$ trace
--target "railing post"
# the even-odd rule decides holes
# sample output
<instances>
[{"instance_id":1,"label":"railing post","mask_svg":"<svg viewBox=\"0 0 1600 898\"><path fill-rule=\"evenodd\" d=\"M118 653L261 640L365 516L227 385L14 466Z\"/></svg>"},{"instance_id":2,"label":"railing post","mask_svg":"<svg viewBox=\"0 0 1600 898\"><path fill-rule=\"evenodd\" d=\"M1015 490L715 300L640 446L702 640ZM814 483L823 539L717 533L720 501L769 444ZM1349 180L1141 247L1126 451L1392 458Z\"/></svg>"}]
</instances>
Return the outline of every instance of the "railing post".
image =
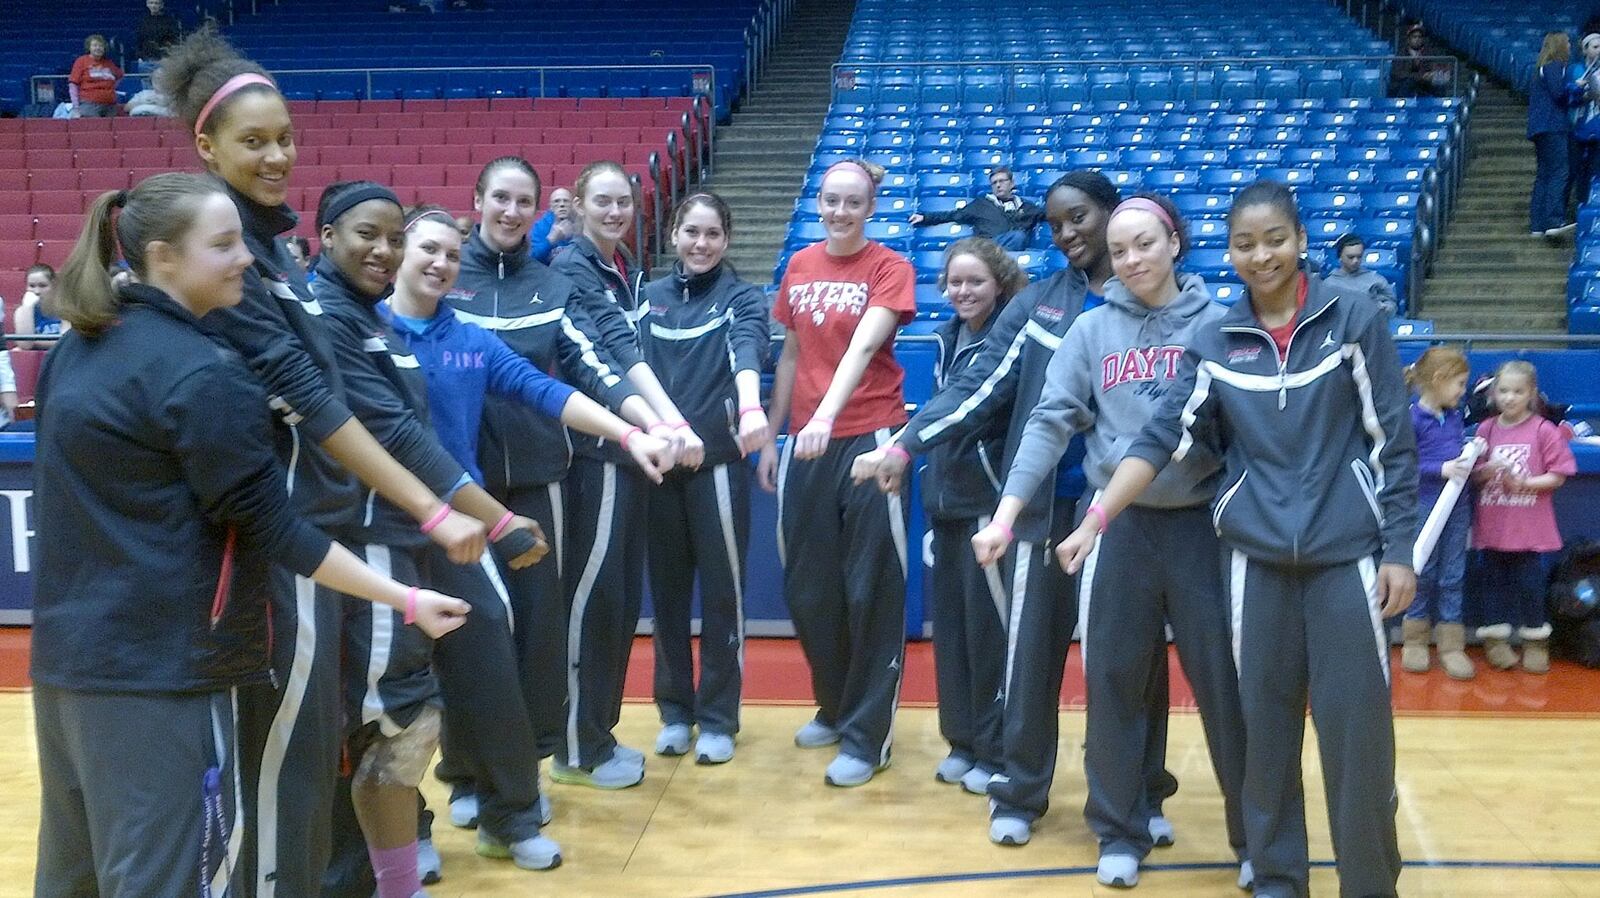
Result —
<instances>
[{"instance_id":1,"label":"railing post","mask_svg":"<svg viewBox=\"0 0 1600 898\"><path fill-rule=\"evenodd\" d=\"M647 244L642 216L634 215L635 248L638 256L637 260L642 269L645 278L649 277L651 251ZM643 200L642 182L637 174L629 174L629 182L635 196Z\"/></svg>"},{"instance_id":2,"label":"railing post","mask_svg":"<svg viewBox=\"0 0 1600 898\"><path fill-rule=\"evenodd\" d=\"M664 244L664 234L662 218L663 212L663 205L659 189L661 175L660 157L658 152L652 151L647 159L653 182L658 186L651 196L653 215L653 219L657 246Z\"/></svg>"}]
</instances>

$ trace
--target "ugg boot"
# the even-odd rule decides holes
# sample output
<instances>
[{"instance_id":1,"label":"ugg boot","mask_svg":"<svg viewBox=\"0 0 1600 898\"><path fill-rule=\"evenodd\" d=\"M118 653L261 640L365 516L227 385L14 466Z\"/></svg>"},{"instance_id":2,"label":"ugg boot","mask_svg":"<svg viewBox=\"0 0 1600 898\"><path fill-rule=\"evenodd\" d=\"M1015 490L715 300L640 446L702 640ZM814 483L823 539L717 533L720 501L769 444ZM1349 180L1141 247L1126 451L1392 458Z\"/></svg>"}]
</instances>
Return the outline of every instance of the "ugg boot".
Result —
<instances>
[{"instance_id":1,"label":"ugg boot","mask_svg":"<svg viewBox=\"0 0 1600 898\"><path fill-rule=\"evenodd\" d=\"M1414 673L1426 673L1430 668L1429 634L1430 630L1428 623L1425 619L1404 618L1402 625L1403 647L1401 656L1402 666L1406 671Z\"/></svg>"},{"instance_id":2,"label":"ugg boot","mask_svg":"<svg viewBox=\"0 0 1600 898\"><path fill-rule=\"evenodd\" d=\"M1461 623L1449 623L1441 622L1434 628L1434 636L1439 655L1441 666L1451 678L1459 680L1473 679L1475 675L1475 666L1465 652L1465 629Z\"/></svg>"},{"instance_id":3,"label":"ugg boot","mask_svg":"<svg viewBox=\"0 0 1600 898\"><path fill-rule=\"evenodd\" d=\"M1548 623L1537 628L1519 628L1519 634L1523 645L1522 665L1524 670L1531 673L1544 674L1549 672L1549 655L1548 644L1552 629Z\"/></svg>"},{"instance_id":4,"label":"ugg boot","mask_svg":"<svg viewBox=\"0 0 1600 898\"><path fill-rule=\"evenodd\" d=\"M1477 630L1478 635L1484 642L1485 654L1490 666L1498 670L1509 670L1518 664L1518 655L1508 642L1513 631L1509 624L1497 624L1491 626L1481 627Z\"/></svg>"}]
</instances>

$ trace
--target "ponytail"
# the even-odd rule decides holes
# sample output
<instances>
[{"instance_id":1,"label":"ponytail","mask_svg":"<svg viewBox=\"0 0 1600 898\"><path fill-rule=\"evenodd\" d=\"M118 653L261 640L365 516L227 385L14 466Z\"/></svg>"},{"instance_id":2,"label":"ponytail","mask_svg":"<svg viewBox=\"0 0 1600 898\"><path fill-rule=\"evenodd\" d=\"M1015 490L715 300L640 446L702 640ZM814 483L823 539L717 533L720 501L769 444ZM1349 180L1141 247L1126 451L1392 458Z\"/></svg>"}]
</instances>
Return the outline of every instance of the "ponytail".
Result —
<instances>
[{"instance_id":1,"label":"ponytail","mask_svg":"<svg viewBox=\"0 0 1600 898\"><path fill-rule=\"evenodd\" d=\"M126 206L129 191L119 190L104 193L94 201L87 215L85 225L47 298L40 299L46 313L70 323L71 327L89 336L99 335L116 320L119 304L107 269L115 262L117 245L113 219L114 212Z\"/></svg>"},{"instance_id":2,"label":"ponytail","mask_svg":"<svg viewBox=\"0 0 1600 898\"><path fill-rule=\"evenodd\" d=\"M100 334L118 318L119 303L108 272L116 259L119 247L132 272L140 281L147 281L145 248L152 242L180 243L194 223L196 209L207 196L223 193L219 182L205 176L183 173L164 173L147 178L131 190L105 192L92 204L82 231L50 294L47 313L60 318L90 337Z\"/></svg>"}]
</instances>

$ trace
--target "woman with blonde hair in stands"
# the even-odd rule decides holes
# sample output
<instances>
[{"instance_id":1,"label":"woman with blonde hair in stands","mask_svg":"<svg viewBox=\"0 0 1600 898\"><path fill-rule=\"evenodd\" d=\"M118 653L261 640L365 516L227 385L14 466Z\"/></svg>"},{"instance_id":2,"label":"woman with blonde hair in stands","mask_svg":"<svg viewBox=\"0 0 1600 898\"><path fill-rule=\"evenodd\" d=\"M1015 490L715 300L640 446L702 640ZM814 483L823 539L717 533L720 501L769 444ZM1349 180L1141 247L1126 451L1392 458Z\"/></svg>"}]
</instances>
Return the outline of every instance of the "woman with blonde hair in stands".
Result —
<instances>
[{"instance_id":1,"label":"woman with blonde hair in stands","mask_svg":"<svg viewBox=\"0 0 1600 898\"><path fill-rule=\"evenodd\" d=\"M786 331L771 398L770 420L790 433L781 458L774 442L763 448L758 473L764 489L779 493L779 550L784 566L784 595L811 672L819 713L794 736L800 748L840 746L824 777L831 786L862 786L890 764L894 717L900 692L905 633L906 513L899 495L883 495L871 484L854 484L850 471L857 456L877 448L907 419L902 388L904 373L893 354L893 333L915 315L914 272L903 256L865 237L864 225L874 212L882 168L853 159L832 165L823 176L818 205L827 238L799 251L791 259L773 304L773 317Z\"/></svg>"},{"instance_id":2,"label":"woman with blonde hair in stands","mask_svg":"<svg viewBox=\"0 0 1600 898\"><path fill-rule=\"evenodd\" d=\"M242 302L213 312L206 323L237 350L262 383L278 421L273 440L288 474L293 506L319 526L339 527L360 521L361 493L357 478L401 509L460 565L478 561L495 511L476 506L457 511L404 467L351 415L319 306L282 239L299 221L285 201L297 155L293 127L286 101L262 66L242 57L214 31L204 28L172 47L153 78L191 132L197 154L236 205L253 262L245 271ZM240 706L242 738L266 746L259 769L246 777L254 789L246 805L254 838L245 846L243 863L259 897L316 895L330 854L330 817L339 757L339 610L335 602L315 602L312 581L275 568L273 668L280 674L275 684L249 687Z\"/></svg>"},{"instance_id":3,"label":"woman with blonde hair in stands","mask_svg":"<svg viewBox=\"0 0 1600 898\"><path fill-rule=\"evenodd\" d=\"M625 674L642 603L647 504L652 485L626 454L593 438L574 441L575 454L567 483L572 505L571 533L566 561L569 604L566 740L553 765L552 777L558 782L608 789L627 788L643 780L644 754L617 742L611 732L619 720ZM705 447L645 359L637 327L647 310L639 299L645 273L624 245L636 215L636 190L621 165L604 160L586 165L574 184L574 207L583 231L554 256L552 267L576 285L578 309L589 317L600 336L597 346L615 363L655 416L649 432L672 442L678 463L694 470L702 463Z\"/></svg>"},{"instance_id":4,"label":"woman with blonde hair in stands","mask_svg":"<svg viewBox=\"0 0 1600 898\"><path fill-rule=\"evenodd\" d=\"M1567 67L1571 54L1570 41L1566 32L1552 31L1545 36L1528 90L1528 139L1533 142L1536 156L1536 170L1530 198L1530 216L1531 234L1535 236L1556 236L1567 222L1568 173L1571 162L1569 158L1569 137L1572 127L1568 111L1573 102L1567 78Z\"/></svg>"},{"instance_id":5,"label":"woman with blonde hair in stands","mask_svg":"<svg viewBox=\"0 0 1600 898\"><path fill-rule=\"evenodd\" d=\"M31 666L41 769L42 813L34 893L41 896L227 894L246 889L235 862L246 825L241 800L257 751L238 739L239 690L271 676L271 567L277 563L339 591L384 606L437 639L459 626L470 609L461 601L400 583L366 566L292 511L273 449L266 394L238 354L219 344L205 320L241 301L243 274L253 262L234 203L213 180L167 173L98 199L63 273L56 302L73 327L46 361L40 385L38 489L40 556ZM120 247L140 281L113 291L105 269Z\"/></svg>"}]
</instances>

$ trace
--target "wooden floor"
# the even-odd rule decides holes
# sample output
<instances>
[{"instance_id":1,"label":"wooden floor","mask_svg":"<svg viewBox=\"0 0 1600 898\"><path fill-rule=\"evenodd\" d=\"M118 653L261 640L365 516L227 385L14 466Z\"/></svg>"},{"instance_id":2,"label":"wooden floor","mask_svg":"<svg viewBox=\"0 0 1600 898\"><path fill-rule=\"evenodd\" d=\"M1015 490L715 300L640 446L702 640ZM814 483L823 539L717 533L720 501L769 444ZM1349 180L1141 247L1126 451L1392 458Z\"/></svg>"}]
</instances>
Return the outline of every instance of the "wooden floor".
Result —
<instances>
[{"instance_id":1,"label":"wooden floor","mask_svg":"<svg viewBox=\"0 0 1600 898\"><path fill-rule=\"evenodd\" d=\"M562 843L567 863L553 873L529 873L472 855L473 835L441 823L435 838L445 860L445 881L429 890L433 898L503 895L603 896L846 895L875 896L1086 896L1112 893L1093 882L1094 844L1082 821L1081 712L1062 712L1062 758L1049 814L1025 848L998 848L986 840L986 801L933 781L932 770L944 751L932 708L903 708L898 719L894 766L866 787L843 791L824 786L821 772L832 754L793 748L790 736L812 713L807 706L768 704L748 708L736 760L710 768L650 756L643 785L617 794L553 785L556 818L547 833ZM1404 716L1398 721L1401 846L1408 863L1400 885L1405 896L1560 898L1600 895L1600 719ZM1154 854L1136 894L1148 896L1236 896L1234 867L1221 827L1220 803L1194 713L1174 712L1169 761L1183 788L1166 808L1178 831L1177 845ZM31 895L38 790L31 710L27 693L3 693L0 704L0 898ZM1331 859L1314 743L1307 739L1307 781L1313 858ZM630 702L617 732L624 742L648 750L658 726L652 706ZM1337 894L1333 872L1323 866L1312 877L1318 895ZM445 795L430 780L429 803L442 808Z\"/></svg>"}]
</instances>

